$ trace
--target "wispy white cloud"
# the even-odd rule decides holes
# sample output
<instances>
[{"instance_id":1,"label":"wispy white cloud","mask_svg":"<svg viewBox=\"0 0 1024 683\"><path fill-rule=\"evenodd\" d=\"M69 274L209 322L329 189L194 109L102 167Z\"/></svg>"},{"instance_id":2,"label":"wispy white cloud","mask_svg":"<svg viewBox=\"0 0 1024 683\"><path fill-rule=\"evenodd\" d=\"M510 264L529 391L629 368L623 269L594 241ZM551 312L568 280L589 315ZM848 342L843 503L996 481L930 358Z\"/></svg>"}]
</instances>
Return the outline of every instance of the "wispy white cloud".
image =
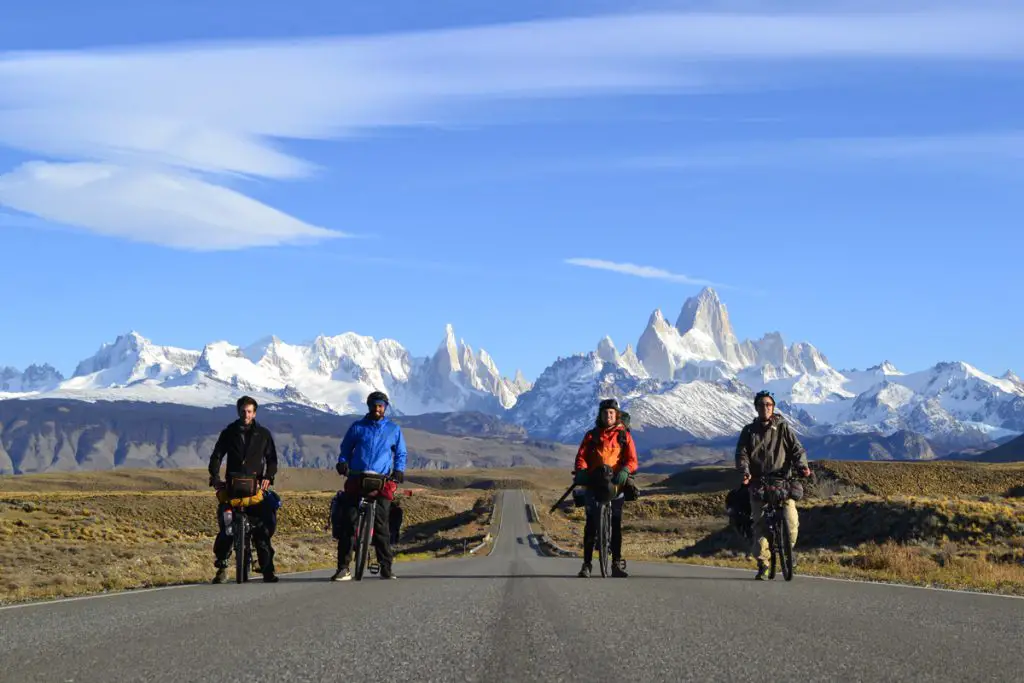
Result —
<instances>
[{"instance_id":1,"label":"wispy white cloud","mask_svg":"<svg viewBox=\"0 0 1024 683\"><path fill-rule=\"evenodd\" d=\"M29 162L0 178L0 203L58 224L74 225L105 235L193 250L225 250L319 240L340 236L339 233L308 225L268 206L229 189L206 183L182 174L169 174L96 163L63 163Z\"/></svg>"},{"instance_id":2,"label":"wispy white cloud","mask_svg":"<svg viewBox=\"0 0 1024 683\"><path fill-rule=\"evenodd\" d=\"M668 271L657 267L641 265L625 262L620 263L605 260L586 258L569 258L564 261L568 264L587 268L610 271L621 274L644 278L657 279L677 283L692 285L709 286L728 289L728 286L697 278Z\"/></svg>"},{"instance_id":3,"label":"wispy white cloud","mask_svg":"<svg viewBox=\"0 0 1024 683\"><path fill-rule=\"evenodd\" d=\"M848 14L651 13L578 18L363 37L191 44L130 49L0 54L0 143L57 162L93 162L117 176L118 182L89 182L66 200L63 192L49 192L48 211L74 226L176 246L204 241L209 249L246 244L243 233L255 232L255 244L322 238L334 233L283 214L217 184L220 175L291 179L307 177L317 169L279 146L285 139L338 140L377 127L456 123L482 101L659 92L694 92L756 86L750 64L764 68L825 60L1024 60L1024 9L1007 7ZM54 184L23 168L3 177L7 206L35 206ZM152 188L174 179L179 182L173 221L163 191L150 191L133 198L120 189L140 185ZM171 224L193 235L183 240L167 237ZM251 221L244 230L226 226Z\"/></svg>"},{"instance_id":4,"label":"wispy white cloud","mask_svg":"<svg viewBox=\"0 0 1024 683\"><path fill-rule=\"evenodd\" d=\"M799 165L822 163L849 163L910 160L961 165L981 161L1003 160L1012 162L1024 160L1024 130L986 133L921 136L851 137L765 141L697 148L680 152L627 159L615 165L636 168L661 169L696 169Z\"/></svg>"}]
</instances>

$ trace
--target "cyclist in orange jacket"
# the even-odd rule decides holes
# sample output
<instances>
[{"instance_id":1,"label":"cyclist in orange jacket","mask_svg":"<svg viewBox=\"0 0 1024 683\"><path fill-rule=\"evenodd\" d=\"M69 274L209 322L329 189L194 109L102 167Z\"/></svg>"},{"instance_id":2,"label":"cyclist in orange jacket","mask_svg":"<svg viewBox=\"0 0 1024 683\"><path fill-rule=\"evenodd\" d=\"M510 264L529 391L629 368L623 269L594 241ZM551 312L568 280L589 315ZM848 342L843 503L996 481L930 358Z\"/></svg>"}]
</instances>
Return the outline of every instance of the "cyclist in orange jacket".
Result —
<instances>
[{"instance_id":1,"label":"cyclist in orange jacket","mask_svg":"<svg viewBox=\"0 0 1024 683\"><path fill-rule=\"evenodd\" d=\"M622 535L621 529L624 498L621 488L638 467L636 448L631 433L622 422L619 404L615 399L605 399L600 402L595 428L587 432L580 445L575 462L574 480L577 485L586 487L586 521L584 531L584 561L578 577L589 578L592 568L592 561L597 531L599 505L594 493L595 487L614 485L617 493L612 500L612 523L611 550L613 563L611 576L624 578L628 576L625 561L621 558ZM611 482L605 480L603 475L610 469Z\"/></svg>"}]
</instances>

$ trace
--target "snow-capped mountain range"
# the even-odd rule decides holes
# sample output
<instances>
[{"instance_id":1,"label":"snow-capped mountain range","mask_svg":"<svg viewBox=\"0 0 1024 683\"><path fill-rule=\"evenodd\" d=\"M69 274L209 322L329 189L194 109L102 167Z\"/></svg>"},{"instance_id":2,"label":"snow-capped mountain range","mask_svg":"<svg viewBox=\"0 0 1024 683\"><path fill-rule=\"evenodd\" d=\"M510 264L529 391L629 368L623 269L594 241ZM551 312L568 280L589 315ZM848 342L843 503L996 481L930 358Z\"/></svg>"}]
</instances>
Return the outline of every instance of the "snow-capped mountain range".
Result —
<instances>
[{"instance_id":1,"label":"snow-capped mountain range","mask_svg":"<svg viewBox=\"0 0 1024 683\"><path fill-rule=\"evenodd\" d=\"M424 358L413 357L402 345L392 339L377 340L351 333L331 337L320 336L306 344L292 345L272 336L242 348L225 341L210 342L200 351L157 345L135 332L122 335L79 364L71 378L66 379L50 366L32 366L22 374L11 368L0 369L0 398L66 398L86 400L128 400L172 403L208 407L230 404L245 392L264 403L291 402L338 414L361 412L367 393L380 388L388 392L399 414L476 410L487 413L500 413L515 404L516 397L531 387L519 372L513 380L502 376L486 351L476 352L463 341L457 341L450 325L435 355Z\"/></svg>"},{"instance_id":2,"label":"snow-capped mountain range","mask_svg":"<svg viewBox=\"0 0 1024 683\"><path fill-rule=\"evenodd\" d=\"M49 365L32 366L22 373L10 368L0 369L0 398L58 397L85 400L159 401L210 407L231 404L244 391L264 402L290 402L333 413L361 413L366 393L375 389L387 390L397 411L405 415L472 410L499 415L541 438L574 442L592 423L598 399L615 395L631 413L635 429L671 429L701 440L733 435L754 416L751 398L761 388L775 392L780 409L802 433L813 435L910 431L954 444L979 442L1024 431L1024 383L1012 371L995 378L964 362L944 362L922 371L904 374L887 361L866 370L836 370L819 350L806 341L788 345L777 331L742 343L735 335L726 308L714 290L707 288L685 302L674 326L656 309L635 345L620 352L609 337L601 340L594 351L556 360L532 385L518 371L512 379L502 375L487 351L475 351L448 328L434 355L414 358L399 342L347 333L292 345L272 336L243 348L224 341L212 342L199 351L156 345L134 332L120 336L80 364L67 380Z\"/></svg>"}]
</instances>

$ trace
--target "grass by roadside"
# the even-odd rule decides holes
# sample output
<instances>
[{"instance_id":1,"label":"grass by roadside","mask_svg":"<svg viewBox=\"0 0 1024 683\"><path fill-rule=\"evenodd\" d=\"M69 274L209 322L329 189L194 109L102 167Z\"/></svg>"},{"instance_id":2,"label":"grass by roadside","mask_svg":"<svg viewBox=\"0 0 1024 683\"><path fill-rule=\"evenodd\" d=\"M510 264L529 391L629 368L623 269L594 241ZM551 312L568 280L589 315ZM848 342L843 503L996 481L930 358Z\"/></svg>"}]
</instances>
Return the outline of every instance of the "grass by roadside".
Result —
<instances>
[{"instance_id":1,"label":"grass by roadside","mask_svg":"<svg viewBox=\"0 0 1024 683\"><path fill-rule=\"evenodd\" d=\"M1024 594L1024 464L837 462L814 462L815 478L801 507L798 573ZM202 470L116 471L0 477L0 602L207 580L213 574L212 541L216 530L213 499ZM582 550L583 511L567 505L552 515L547 510L569 483L568 472L550 469L510 468L409 472L401 490L407 511L398 560L459 556L482 541L489 528L495 491L504 488L530 489L544 531L564 549ZM746 548L726 526L724 502L727 491L736 485L735 472L723 467L697 467L672 476L643 475L643 498L626 506L624 555L629 559L753 567ZM279 572L333 567L336 545L323 528L331 495L341 480L331 471L288 469L282 471L275 486L285 498L275 539Z\"/></svg>"},{"instance_id":2,"label":"grass by roadside","mask_svg":"<svg viewBox=\"0 0 1024 683\"><path fill-rule=\"evenodd\" d=\"M50 491L39 493L0 493L0 604L30 599L69 596L124 589L209 581L214 573L212 543L216 533L215 500L209 491ZM458 556L484 538L493 502L492 492L460 489L440 491L418 487L411 496L401 496L405 514L401 538L396 547L398 561ZM282 573L334 567L337 546L325 528L332 491L285 491L274 538L277 570Z\"/></svg>"}]
</instances>

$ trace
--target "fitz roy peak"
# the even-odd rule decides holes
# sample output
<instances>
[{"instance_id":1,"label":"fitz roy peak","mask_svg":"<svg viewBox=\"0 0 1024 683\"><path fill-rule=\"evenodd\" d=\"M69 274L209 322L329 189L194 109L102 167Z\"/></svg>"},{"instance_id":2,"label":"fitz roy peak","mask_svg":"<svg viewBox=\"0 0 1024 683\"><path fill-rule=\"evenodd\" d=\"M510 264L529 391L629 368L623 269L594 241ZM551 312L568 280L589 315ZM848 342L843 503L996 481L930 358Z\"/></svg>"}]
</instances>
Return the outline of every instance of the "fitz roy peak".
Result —
<instances>
[{"instance_id":1,"label":"fitz roy peak","mask_svg":"<svg viewBox=\"0 0 1024 683\"><path fill-rule=\"evenodd\" d=\"M525 429L533 437L575 442L592 423L598 400L614 395L631 414L633 427L651 442L655 436L702 440L734 436L754 415L751 397L762 388L776 393L779 411L805 436L914 433L953 447L971 448L1024 431L1024 382L1010 370L996 378L964 362L942 362L919 372L905 372L886 361L864 370L836 370L823 353L807 341L787 344L780 332L772 331L755 340L738 339L726 308L715 291L707 288L685 301L673 325L660 310L653 311L637 342L620 352L610 337L602 338L593 351L557 359L532 384L519 372L507 379L487 352L469 347L448 325L434 355L414 358L398 341L361 336L351 332L292 345L272 336L243 347L217 340L198 351L158 345L133 332L104 345L67 379L49 365L33 366L22 373L12 368L0 368L0 398L53 398L163 402L209 407L231 405L241 393L250 393L263 403L295 403L333 414L361 413L365 396L377 388L389 393L398 414L474 411L496 415Z\"/></svg>"},{"instance_id":2,"label":"fitz roy peak","mask_svg":"<svg viewBox=\"0 0 1024 683\"><path fill-rule=\"evenodd\" d=\"M906 374L887 361L865 370L835 370L822 352L806 341L787 345L779 332L770 332L755 340L738 340L725 306L710 287L685 302L674 326L659 309L652 313L633 354L618 354L611 339L602 339L595 351L559 360L540 375L531 391L522 394L508 416L537 436L572 442L593 419L593 407L601 397L616 396L630 412L634 427L676 430L697 440L734 435L755 416L751 398L760 388L774 391L781 411L801 434L809 435L915 432L954 447L969 447L1024 431L1024 383L1010 371L997 379L966 363L940 363L922 372Z\"/></svg>"}]
</instances>

